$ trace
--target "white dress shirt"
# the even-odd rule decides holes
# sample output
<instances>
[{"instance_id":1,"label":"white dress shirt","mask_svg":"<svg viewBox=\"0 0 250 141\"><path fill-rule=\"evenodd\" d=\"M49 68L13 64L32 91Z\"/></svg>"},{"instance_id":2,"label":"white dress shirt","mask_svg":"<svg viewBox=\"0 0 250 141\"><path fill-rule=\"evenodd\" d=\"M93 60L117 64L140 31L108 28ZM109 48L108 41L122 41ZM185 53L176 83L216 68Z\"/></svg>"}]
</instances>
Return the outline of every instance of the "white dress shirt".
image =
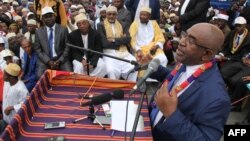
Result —
<instances>
[{"instance_id":1,"label":"white dress shirt","mask_svg":"<svg viewBox=\"0 0 250 141\"><path fill-rule=\"evenodd\" d=\"M188 5L190 1L191 0L185 0L181 8L180 15L183 15L185 12Z\"/></svg>"},{"instance_id":2,"label":"white dress shirt","mask_svg":"<svg viewBox=\"0 0 250 141\"><path fill-rule=\"evenodd\" d=\"M186 71L181 73L174 83L173 88L176 86L180 85L182 83L186 80L201 66L203 65L195 65L193 66L186 66ZM159 111L154 121L153 127L159 122L163 115L164 114L160 111ZM192 85L194 81L192 82L185 88L178 93L177 96L178 97L188 88Z\"/></svg>"},{"instance_id":3,"label":"white dress shirt","mask_svg":"<svg viewBox=\"0 0 250 141\"><path fill-rule=\"evenodd\" d=\"M17 112L21 107L21 104L25 101L26 97L29 93L23 81L19 80L18 81L15 85L11 86L10 83L5 81L4 83L3 92L3 102L2 106L3 116L4 121L5 121L9 124L11 120ZM14 108L15 109L11 111L9 115L6 115L4 112L4 110L9 106L13 106Z\"/></svg>"}]
</instances>

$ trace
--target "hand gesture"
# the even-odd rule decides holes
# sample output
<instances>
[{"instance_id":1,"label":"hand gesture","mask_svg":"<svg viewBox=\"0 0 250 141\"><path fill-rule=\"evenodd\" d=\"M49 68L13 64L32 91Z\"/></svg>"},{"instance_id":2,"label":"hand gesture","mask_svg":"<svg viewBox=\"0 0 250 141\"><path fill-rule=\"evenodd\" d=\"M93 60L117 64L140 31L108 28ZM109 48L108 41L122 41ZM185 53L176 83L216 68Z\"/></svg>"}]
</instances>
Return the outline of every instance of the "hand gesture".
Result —
<instances>
[{"instance_id":1,"label":"hand gesture","mask_svg":"<svg viewBox=\"0 0 250 141\"><path fill-rule=\"evenodd\" d=\"M157 106L162 113L163 113L164 117L168 117L173 113L176 111L178 103L178 99L177 94L175 91L175 89L174 87L170 93L169 93L167 89L168 89L168 82L164 82L160 89L157 92L155 96L155 101Z\"/></svg>"}]
</instances>

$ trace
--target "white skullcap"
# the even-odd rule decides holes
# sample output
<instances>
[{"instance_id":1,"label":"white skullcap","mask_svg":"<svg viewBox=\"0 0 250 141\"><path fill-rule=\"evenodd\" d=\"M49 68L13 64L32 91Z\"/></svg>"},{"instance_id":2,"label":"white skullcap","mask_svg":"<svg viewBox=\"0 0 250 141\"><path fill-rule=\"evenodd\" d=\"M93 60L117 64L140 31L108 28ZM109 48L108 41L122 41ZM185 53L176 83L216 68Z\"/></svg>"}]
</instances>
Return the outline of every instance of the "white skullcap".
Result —
<instances>
[{"instance_id":1,"label":"white skullcap","mask_svg":"<svg viewBox=\"0 0 250 141\"><path fill-rule=\"evenodd\" d=\"M75 5L71 5L70 9L77 9L77 6Z\"/></svg>"},{"instance_id":2,"label":"white skullcap","mask_svg":"<svg viewBox=\"0 0 250 141\"><path fill-rule=\"evenodd\" d=\"M247 22L245 18L241 16L239 18L238 16L235 20L235 24L246 24Z\"/></svg>"},{"instance_id":3,"label":"white skullcap","mask_svg":"<svg viewBox=\"0 0 250 141\"><path fill-rule=\"evenodd\" d=\"M113 6L112 7L111 5L107 7L106 12L116 12L117 14L117 8Z\"/></svg>"},{"instance_id":4,"label":"white skullcap","mask_svg":"<svg viewBox=\"0 0 250 141\"><path fill-rule=\"evenodd\" d=\"M169 16L169 18L174 17L177 15L175 13L171 13Z\"/></svg>"},{"instance_id":5,"label":"white skullcap","mask_svg":"<svg viewBox=\"0 0 250 141\"><path fill-rule=\"evenodd\" d=\"M7 49L5 49L1 51L1 53L2 57L13 56L14 56L14 54L11 50Z\"/></svg>"},{"instance_id":6,"label":"white skullcap","mask_svg":"<svg viewBox=\"0 0 250 141\"><path fill-rule=\"evenodd\" d=\"M17 1L13 1L12 5L15 6L13 5L18 6L19 6L19 3Z\"/></svg>"},{"instance_id":7,"label":"white skullcap","mask_svg":"<svg viewBox=\"0 0 250 141\"><path fill-rule=\"evenodd\" d=\"M27 21L27 24L32 25L37 25L37 24L36 20L32 19L31 19Z\"/></svg>"},{"instance_id":8,"label":"white skullcap","mask_svg":"<svg viewBox=\"0 0 250 141\"><path fill-rule=\"evenodd\" d=\"M213 20L215 20L219 18L217 16L213 16L212 19Z\"/></svg>"},{"instance_id":9,"label":"white skullcap","mask_svg":"<svg viewBox=\"0 0 250 141\"><path fill-rule=\"evenodd\" d=\"M4 0L1 2L5 3L9 3L9 0Z\"/></svg>"},{"instance_id":10,"label":"white skullcap","mask_svg":"<svg viewBox=\"0 0 250 141\"><path fill-rule=\"evenodd\" d=\"M78 11L79 15L81 13L86 14L86 10L83 8L82 8Z\"/></svg>"},{"instance_id":11,"label":"white skullcap","mask_svg":"<svg viewBox=\"0 0 250 141\"><path fill-rule=\"evenodd\" d=\"M87 16L85 14L82 13L78 14L78 15L74 17L76 23L80 22L78 21L87 20L88 22Z\"/></svg>"},{"instance_id":12,"label":"white skullcap","mask_svg":"<svg viewBox=\"0 0 250 141\"><path fill-rule=\"evenodd\" d=\"M16 33L12 32L11 32L7 34L6 37L6 38L10 39L9 38L17 36L16 35Z\"/></svg>"},{"instance_id":13,"label":"white skullcap","mask_svg":"<svg viewBox=\"0 0 250 141\"><path fill-rule=\"evenodd\" d=\"M150 15L152 10L150 9L152 8L147 7L142 7L140 11L148 12Z\"/></svg>"},{"instance_id":14,"label":"white skullcap","mask_svg":"<svg viewBox=\"0 0 250 141\"><path fill-rule=\"evenodd\" d=\"M29 9L25 8L24 9L23 7L22 12L29 12Z\"/></svg>"},{"instance_id":15,"label":"white skullcap","mask_svg":"<svg viewBox=\"0 0 250 141\"><path fill-rule=\"evenodd\" d=\"M180 6L180 2L176 2L175 5L176 6Z\"/></svg>"},{"instance_id":16,"label":"white skullcap","mask_svg":"<svg viewBox=\"0 0 250 141\"><path fill-rule=\"evenodd\" d=\"M222 14L221 13L217 15L218 19L222 19L228 21L229 17L228 15Z\"/></svg>"},{"instance_id":17,"label":"white skullcap","mask_svg":"<svg viewBox=\"0 0 250 141\"><path fill-rule=\"evenodd\" d=\"M22 17L17 15L17 16L14 17L14 21L22 20Z\"/></svg>"},{"instance_id":18,"label":"white skullcap","mask_svg":"<svg viewBox=\"0 0 250 141\"><path fill-rule=\"evenodd\" d=\"M50 7L44 7L42 10L42 15L44 15L50 13L54 13L53 9Z\"/></svg>"},{"instance_id":19,"label":"white skullcap","mask_svg":"<svg viewBox=\"0 0 250 141\"><path fill-rule=\"evenodd\" d=\"M30 15L34 15L34 13L32 12L28 12L27 15L28 18Z\"/></svg>"},{"instance_id":20,"label":"white skullcap","mask_svg":"<svg viewBox=\"0 0 250 141\"><path fill-rule=\"evenodd\" d=\"M107 9L106 5L103 5L101 9L99 10L102 11L106 11Z\"/></svg>"},{"instance_id":21,"label":"white skullcap","mask_svg":"<svg viewBox=\"0 0 250 141\"><path fill-rule=\"evenodd\" d=\"M77 7L77 9L83 8L84 7L80 4L78 4Z\"/></svg>"}]
</instances>

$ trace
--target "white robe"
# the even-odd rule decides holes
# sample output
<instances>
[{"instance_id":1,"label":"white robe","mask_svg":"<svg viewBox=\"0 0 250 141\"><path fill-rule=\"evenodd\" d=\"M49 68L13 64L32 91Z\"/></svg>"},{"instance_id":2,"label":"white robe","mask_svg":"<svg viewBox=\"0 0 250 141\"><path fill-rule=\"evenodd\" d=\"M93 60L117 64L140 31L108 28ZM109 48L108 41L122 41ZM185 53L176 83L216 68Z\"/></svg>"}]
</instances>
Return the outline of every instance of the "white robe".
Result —
<instances>
[{"instance_id":1,"label":"white robe","mask_svg":"<svg viewBox=\"0 0 250 141\"><path fill-rule=\"evenodd\" d=\"M23 81L19 80L18 81L15 85L11 86L10 83L5 81L4 83L3 94L3 102L2 106L3 116L4 121L5 121L9 124L12 119L14 116L18 111L21 107L21 105L24 101L29 93ZM4 113L5 109L9 106L13 106L14 108L15 109L11 111L9 115L7 115Z\"/></svg>"}]
</instances>

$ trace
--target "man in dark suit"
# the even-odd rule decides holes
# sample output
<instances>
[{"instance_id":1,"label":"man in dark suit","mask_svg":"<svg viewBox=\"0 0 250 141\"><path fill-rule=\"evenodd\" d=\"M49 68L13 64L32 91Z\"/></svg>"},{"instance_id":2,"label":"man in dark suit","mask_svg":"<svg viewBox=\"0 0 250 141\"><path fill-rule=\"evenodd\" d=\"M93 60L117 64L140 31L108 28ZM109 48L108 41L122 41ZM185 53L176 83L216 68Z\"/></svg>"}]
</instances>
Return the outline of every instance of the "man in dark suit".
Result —
<instances>
[{"instance_id":1,"label":"man in dark suit","mask_svg":"<svg viewBox=\"0 0 250 141\"><path fill-rule=\"evenodd\" d=\"M220 60L225 60L225 64L224 62L222 66L221 64L221 72L223 77L225 81L229 87L229 92L231 93L234 89L234 88L241 78L247 74L245 73L239 73L241 69L245 65L241 62L244 55L245 55L250 52L250 36L249 31L246 27L246 21L243 17L239 17L235 19L235 30L232 30L227 37L224 43L224 49L218 54L220 55L216 57Z\"/></svg>"},{"instance_id":2,"label":"man in dark suit","mask_svg":"<svg viewBox=\"0 0 250 141\"><path fill-rule=\"evenodd\" d=\"M117 9L118 10L117 13L118 11L117 15L117 19L121 24L123 28L124 31L128 31L133 19L132 15L128 10L124 8L124 0L113 0L113 4Z\"/></svg>"},{"instance_id":3,"label":"man in dark suit","mask_svg":"<svg viewBox=\"0 0 250 141\"><path fill-rule=\"evenodd\" d=\"M99 33L91 28L90 24L85 14L81 13L75 17L75 21L78 28L78 29L70 33L68 37L68 41L69 43L83 48L90 49L95 51L102 52L101 41L101 37ZM70 56L71 60L73 63L74 72L78 73L87 74L91 76L98 76L103 77L105 76L107 71L106 66L101 56L95 53L87 52L85 52L82 50L71 48L70 51Z\"/></svg>"},{"instance_id":4,"label":"man in dark suit","mask_svg":"<svg viewBox=\"0 0 250 141\"><path fill-rule=\"evenodd\" d=\"M230 110L230 101L222 78L216 64L213 60L214 56L222 45L224 38L223 32L214 25L207 23L199 23L188 29L186 33L184 31L181 36L180 43L176 52L176 60L182 64L177 65L174 71L170 73L170 71L164 67L160 66L156 72L152 74L152 77L160 81L164 82L160 89L156 93L150 105L150 116L153 129L153 136L156 141L181 141L185 140L192 141L203 141L207 140L214 141L219 141L223 133L223 127L228 117Z\"/></svg>"},{"instance_id":5,"label":"man in dark suit","mask_svg":"<svg viewBox=\"0 0 250 141\"><path fill-rule=\"evenodd\" d=\"M125 3L126 7L131 13L133 15L134 19L139 20L140 8L143 7L150 7L152 10L151 14L151 18L149 19L154 20L160 21L160 1L158 0L126 0Z\"/></svg>"},{"instance_id":6,"label":"man in dark suit","mask_svg":"<svg viewBox=\"0 0 250 141\"><path fill-rule=\"evenodd\" d=\"M236 18L240 16L244 17L247 21L248 25L250 22L250 6L246 4L246 0L237 0L239 1L235 1L230 8L230 9L227 10L227 13L229 16L228 24L231 29L234 29L235 28L235 24L234 22Z\"/></svg>"},{"instance_id":7,"label":"man in dark suit","mask_svg":"<svg viewBox=\"0 0 250 141\"><path fill-rule=\"evenodd\" d=\"M176 16L172 18L172 21L175 23L180 22L182 31L185 31L192 26L197 23L206 22L206 16L208 9L210 6L210 0L186 0L180 5L179 12L179 16Z\"/></svg>"},{"instance_id":8,"label":"man in dark suit","mask_svg":"<svg viewBox=\"0 0 250 141\"><path fill-rule=\"evenodd\" d=\"M46 7L42 9L42 19L45 25L45 26L41 27L36 31L35 40L35 44L34 48L38 56L37 69L37 76L39 79L46 69L52 69L59 70L72 71L72 66L68 58L69 48L70 47L66 46L67 40L67 36L68 32L67 29L56 23L55 22L55 18L56 18L53 11L51 7Z\"/></svg>"}]
</instances>

